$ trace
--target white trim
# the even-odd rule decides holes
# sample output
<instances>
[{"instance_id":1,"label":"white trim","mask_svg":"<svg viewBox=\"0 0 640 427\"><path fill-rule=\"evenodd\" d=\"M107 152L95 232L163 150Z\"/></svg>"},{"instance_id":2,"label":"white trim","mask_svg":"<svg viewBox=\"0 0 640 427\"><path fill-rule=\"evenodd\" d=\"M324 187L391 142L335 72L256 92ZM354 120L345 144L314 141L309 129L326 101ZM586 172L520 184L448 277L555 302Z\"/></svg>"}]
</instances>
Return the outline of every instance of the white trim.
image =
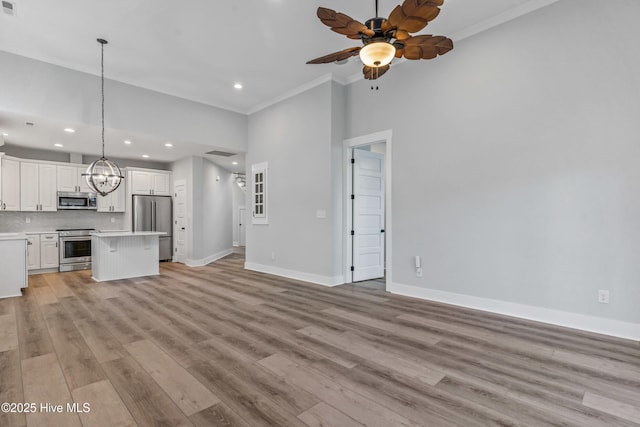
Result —
<instances>
[{"instance_id":1,"label":"white trim","mask_svg":"<svg viewBox=\"0 0 640 427\"><path fill-rule=\"evenodd\" d=\"M275 104L302 93L327 82L332 81L332 75L333 74L329 73L295 88L269 100L262 102L251 108L247 110L246 114L250 115L269 107Z\"/></svg>"},{"instance_id":2,"label":"white trim","mask_svg":"<svg viewBox=\"0 0 640 427\"><path fill-rule=\"evenodd\" d=\"M407 285L393 283L387 289L390 293L450 304L484 311L571 328L623 338L640 341L640 324L633 323L569 312L479 297Z\"/></svg>"},{"instance_id":3,"label":"white trim","mask_svg":"<svg viewBox=\"0 0 640 427\"><path fill-rule=\"evenodd\" d=\"M209 256L205 258L199 259L193 260L195 259L187 259L185 264L190 267L198 267L206 265L210 263L218 260L224 257L233 253L233 249L230 248Z\"/></svg>"},{"instance_id":4,"label":"white trim","mask_svg":"<svg viewBox=\"0 0 640 427\"><path fill-rule=\"evenodd\" d=\"M260 264L245 262L245 269L293 279L331 287L340 285L344 283L344 278L341 276L327 276L308 273Z\"/></svg>"},{"instance_id":5,"label":"white trim","mask_svg":"<svg viewBox=\"0 0 640 427\"><path fill-rule=\"evenodd\" d=\"M232 244L233 247L239 247L240 245L239 246L239 241L233 241Z\"/></svg>"},{"instance_id":6,"label":"white trim","mask_svg":"<svg viewBox=\"0 0 640 427\"><path fill-rule=\"evenodd\" d=\"M351 207L349 191L351 187L350 162L350 150L356 147L378 143L385 143L385 186L386 190L385 197L385 253L386 261L385 265L386 289L390 288L392 281L392 206L392 129L377 132L370 134L347 139L343 141L343 186L344 190L343 213L343 251L344 255L343 274L344 283L351 283L351 274L350 270L351 260L351 246L350 225Z\"/></svg>"},{"instance_id":7,"label":"white trim","mask_svg":"<svg viewBox=\"0 0 640 427\"><path fill-rule=\"evenodd\" d=\"M251 223L254 225L269 225L269 205L268 201L270 196L269 189L269 167L268 162L264 162L256 163L251 166L251 177L250 181L251 189L251 201L252 205L251 214ZM262 214L256 214L256 185L255 178L256 174L262 174L262 192L261 190L262 200L261 206Z\"/></svg>"},{"instance_id":8,"label":"white trim","mask_svg":"<svg viewBox=\"0 0 640 427\"><path fill-rule=\"evenodd\" d=\"M557 2L560 0L531 0L495 16L463 29L455 33L448 35L455 43L462 40L480 33L489 29L493 28L524 15ZM364 78L362 72L358 73L336 81L344 85L352 84ZM403 58L399 59L394 59L392 65L396 66L408 61Z\"/></svg>"}]
</instances>

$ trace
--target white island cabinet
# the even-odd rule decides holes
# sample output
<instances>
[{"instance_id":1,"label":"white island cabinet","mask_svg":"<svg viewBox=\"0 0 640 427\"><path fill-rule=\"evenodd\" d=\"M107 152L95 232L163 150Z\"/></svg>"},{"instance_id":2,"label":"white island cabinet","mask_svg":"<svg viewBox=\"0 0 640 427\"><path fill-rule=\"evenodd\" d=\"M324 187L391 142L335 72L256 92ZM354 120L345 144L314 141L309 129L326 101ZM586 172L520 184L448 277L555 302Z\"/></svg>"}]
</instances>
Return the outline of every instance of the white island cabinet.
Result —
<instances>
[{"instance_id":1,"label":"white island cabinet","mask_svg":"<svg viewBox=\"0 0 640 427\"><path fill-rule=\"evenodd\" d=\"M1 274L0 283L0 298L21 296L21 288L27 288L27 235L20 233L0 233L0 270Z\"/></svg>"},{"instance_id":2,"label":"white island cabinet","mask_svg":"<svg viewBox=\"0 0 640 427\"><path fill-rule=\"evenodd\" d=\"M120 232L92 232L92 273L93 279L99 282L154 275L159 275L159 236L167 234L163 232L139 232L124 231Z\"/></svg>"}]
</instances>

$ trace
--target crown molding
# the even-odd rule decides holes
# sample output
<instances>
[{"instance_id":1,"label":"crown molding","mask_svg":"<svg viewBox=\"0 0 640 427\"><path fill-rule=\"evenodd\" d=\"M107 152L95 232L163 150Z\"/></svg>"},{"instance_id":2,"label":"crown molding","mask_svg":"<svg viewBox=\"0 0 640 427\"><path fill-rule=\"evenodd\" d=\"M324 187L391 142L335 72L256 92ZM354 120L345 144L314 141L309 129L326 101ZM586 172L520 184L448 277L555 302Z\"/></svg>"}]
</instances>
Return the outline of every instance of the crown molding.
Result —
<instances>
[{"instance_id":1,"label":"crown molding","mask_svg":"<svg viewBox=\"0 0 640 427\"><path fill-rule=\"evenodd\" d=\"M244 113L250 115L255 113L284 100L292 97L307 91L315 87L325 83L333 80L333 77L331 73L329 73L306 83L298 87L284 93L283 94L269 100L263 102L251 108Z\"/></svg>"}]
</instances>

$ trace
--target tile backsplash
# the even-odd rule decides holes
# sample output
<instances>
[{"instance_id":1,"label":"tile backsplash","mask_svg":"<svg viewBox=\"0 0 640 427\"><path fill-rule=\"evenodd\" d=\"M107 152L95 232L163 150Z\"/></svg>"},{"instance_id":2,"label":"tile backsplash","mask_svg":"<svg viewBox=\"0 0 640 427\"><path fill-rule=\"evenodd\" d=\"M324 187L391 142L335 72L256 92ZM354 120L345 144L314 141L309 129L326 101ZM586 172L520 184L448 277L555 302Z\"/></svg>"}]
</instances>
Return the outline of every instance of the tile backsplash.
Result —
<instances>
[{"instance_id":1,"label":"tile backsplash","mask_svg":"<svg viewBox=\"0 0 640 427\"><path fill-rule=\"evenodd\" d=\"M130 223L125 225L125 213L101 213L89 211L68 211L46 212L10 212L2 211L0 214L0 232L28 232L51 231L64 228L94 228L98 230L118 230L131 229ZM111 218L115 218L115 222L111 223ZM27 218L31 221L27 224Z\"/></svg>"}]
</instances>

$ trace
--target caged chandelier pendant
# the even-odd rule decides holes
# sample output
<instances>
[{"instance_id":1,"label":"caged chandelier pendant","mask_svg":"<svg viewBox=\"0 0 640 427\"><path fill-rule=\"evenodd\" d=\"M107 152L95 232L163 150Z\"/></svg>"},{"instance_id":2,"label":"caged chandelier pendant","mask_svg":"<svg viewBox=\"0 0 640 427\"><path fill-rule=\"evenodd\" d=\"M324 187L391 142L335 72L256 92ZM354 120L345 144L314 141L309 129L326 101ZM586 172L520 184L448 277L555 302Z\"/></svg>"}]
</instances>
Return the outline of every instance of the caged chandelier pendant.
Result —
<instances>
[{"instance_id":1,"label":"caged chandelier pendant","mask_svg":"<svg viewBox=\"0 0 640 427\"><path fill-rule=\"evenodd\" d=\"M101 196L105 196L118 188L124 178L121 173L120 168L112 161L105 158L104 148L105 144L104 95L104 45L108 43L105 39L96 39L101 45L101 81L102 113L102 157L92 163L88 168L86 172L81 175L84 176L89 187Z\"/></svg>"}]
</instances>

